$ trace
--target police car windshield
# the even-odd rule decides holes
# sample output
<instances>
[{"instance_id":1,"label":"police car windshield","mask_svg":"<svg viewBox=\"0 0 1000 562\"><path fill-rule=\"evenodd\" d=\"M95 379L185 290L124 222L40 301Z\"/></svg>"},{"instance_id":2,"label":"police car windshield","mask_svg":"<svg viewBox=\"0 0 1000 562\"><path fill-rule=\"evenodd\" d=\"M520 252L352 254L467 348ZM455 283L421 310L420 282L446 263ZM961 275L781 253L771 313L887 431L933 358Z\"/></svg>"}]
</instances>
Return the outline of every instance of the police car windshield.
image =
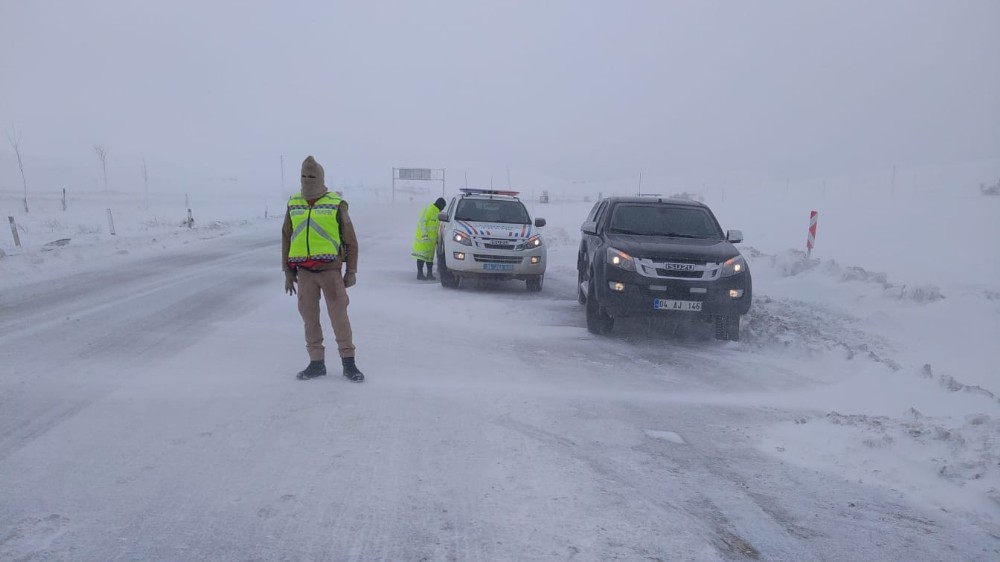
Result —
<instances>
[{"instance_id":1,"label":"police car windshield","mask_svg":"<svg viewBox=\"0 0 1000 562\"><path fill-rule=\"evenodd\" d=\"M461 199L455 214L455 220L498 223L526 224L530 223L528 214L524 206L520 201L512 200L488 199Z\"/></svg>"},{"instance_id":2,"label":"police car windshield","mask_svg":"<svg viewBox=\"0 0 1000 562\"><path fill-rule=\"evenodd\" d=\"M641 204L631 205L621 204L615 206L609 227L609 232L614 233L653 236L668 236L686 238L723 239L722 231L712 216L703 209L677 206Z\"/></svg>"}]
</instances>

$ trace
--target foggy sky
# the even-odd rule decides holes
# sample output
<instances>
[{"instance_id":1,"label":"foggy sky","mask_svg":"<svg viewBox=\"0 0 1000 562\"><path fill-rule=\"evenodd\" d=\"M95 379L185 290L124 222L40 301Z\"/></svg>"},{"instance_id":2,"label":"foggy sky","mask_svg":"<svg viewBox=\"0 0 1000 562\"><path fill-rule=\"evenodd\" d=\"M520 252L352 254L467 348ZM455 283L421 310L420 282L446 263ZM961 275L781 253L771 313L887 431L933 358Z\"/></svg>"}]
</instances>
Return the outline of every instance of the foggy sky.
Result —
<instances>
[{"instance_id":1,"label":"foggy sky","mask_svg":"<svg viewBox=\"0 0 1000 562\"><path fill-rule=\"evenodd\" d=\"M142 158L179 178L234 177L250 184L278 183L278 157L284 155L291 184L302 156L316 154L333 181L387 181L391 166L446 167L455 178L467 168L478 183L505 172L566 180L630 177L636 173L690 175L737 172L767 177L817 176L863 172L881 167L956 163L1000 156L1000 1L974 0L702 2L692 1L497 1L375 2L170 0L0 0L0 127L20 129L28 171L41 183L57 169L84 167L96 176L95 142L107 146L118 177L135 171ZM21 187L6 138L0 149L0 190Z\"/></svg>"}]
</instances>

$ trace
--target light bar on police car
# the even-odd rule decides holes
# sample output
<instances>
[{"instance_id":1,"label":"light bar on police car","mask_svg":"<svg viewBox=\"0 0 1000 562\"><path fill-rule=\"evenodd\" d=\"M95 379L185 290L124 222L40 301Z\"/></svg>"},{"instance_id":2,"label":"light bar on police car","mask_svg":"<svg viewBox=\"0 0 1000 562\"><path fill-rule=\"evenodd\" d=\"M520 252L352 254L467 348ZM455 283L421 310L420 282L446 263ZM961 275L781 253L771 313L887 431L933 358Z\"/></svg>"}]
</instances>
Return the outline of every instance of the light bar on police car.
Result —
<instances>
[{"instance_id":1,"label":"light bar on police car","mask_svg":"<svg viewBox=\"0 0 1000 562\"><path fill-rule=\"evenodd\" d=\"M465 194L497 195L512 196L516 196L520 193L518 191L504 190L481 189L473 188L459 188L460 191Z\"/></svg>"}]
</instances>

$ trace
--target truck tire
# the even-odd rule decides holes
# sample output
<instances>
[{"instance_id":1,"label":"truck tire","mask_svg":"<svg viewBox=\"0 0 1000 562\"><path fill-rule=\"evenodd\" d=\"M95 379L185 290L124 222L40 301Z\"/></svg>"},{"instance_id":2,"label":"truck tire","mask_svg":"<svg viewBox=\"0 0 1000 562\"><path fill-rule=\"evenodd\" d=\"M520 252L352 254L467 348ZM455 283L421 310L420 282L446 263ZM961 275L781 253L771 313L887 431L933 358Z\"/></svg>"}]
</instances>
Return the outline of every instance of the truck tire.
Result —
<instances>
[{"instance_id":1,"label":"truck tire","mask_svg":"<svg viewBox=\"0 0 1000 562\"><path fill-rule=\"evenodd\" d=\"M543 275L539 275L526 279L526 288L528 292L539 292L542 290L543 282Z\"/></svg>"},{"instance_id":2,"label":"truck tire","mask_svg":"<svg viewBox=\"0 0 1000 562\"><path fill-rule=\"evenodd\" d=\"M735 314L731 315L719 315L715 316L715 339L725 341L739 341L740 323L740 315Z\"/></svg>"},{"instance_id":3,"label":"truck tire","mask_svg":"<svg viewBox=\"0 0 1000 562\"><path fill-rule=\"evenodd\" d=\"M586 318L588 331L594 334L601 335L607 334L612 331L614 323L614 318L609 315L600 305L596 296L593 277L592 277L588 285L588 291L586 301Z\"/></svg>"}]
</instances>

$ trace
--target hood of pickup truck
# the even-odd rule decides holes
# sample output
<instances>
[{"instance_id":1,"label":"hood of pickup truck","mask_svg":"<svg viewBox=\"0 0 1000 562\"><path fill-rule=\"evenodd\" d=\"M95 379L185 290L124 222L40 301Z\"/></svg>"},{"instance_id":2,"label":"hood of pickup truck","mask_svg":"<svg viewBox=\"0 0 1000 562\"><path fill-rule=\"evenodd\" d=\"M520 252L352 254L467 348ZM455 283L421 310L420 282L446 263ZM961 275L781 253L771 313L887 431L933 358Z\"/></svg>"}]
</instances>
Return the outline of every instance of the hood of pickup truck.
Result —
<instances>
[{"instance_id":1,"label":"hood of pickup truck","mask_svg":"<svg viewBox=\"0 0 1000 562\"><path fill-rule=\"evenodd\" d=\"M476 237L517 240L518 241L529 238L535 234L533 226L528 224L496 223L472 221L456 220L455 222L458 228L471 236Z\"/></svg>"},{"instance_id":2,"label":"hood of pickup truck","mask_svg":"<svg viewBox=\"0 0 1000 562\"><path fill-rule=\"evenodd\" d=\"M729 241L716 239L700 239L614 234L608 234L607 238L610 245L637 258L672 259L720 263L739 254L738 250Z\"/></svg>"}]
</instances>

